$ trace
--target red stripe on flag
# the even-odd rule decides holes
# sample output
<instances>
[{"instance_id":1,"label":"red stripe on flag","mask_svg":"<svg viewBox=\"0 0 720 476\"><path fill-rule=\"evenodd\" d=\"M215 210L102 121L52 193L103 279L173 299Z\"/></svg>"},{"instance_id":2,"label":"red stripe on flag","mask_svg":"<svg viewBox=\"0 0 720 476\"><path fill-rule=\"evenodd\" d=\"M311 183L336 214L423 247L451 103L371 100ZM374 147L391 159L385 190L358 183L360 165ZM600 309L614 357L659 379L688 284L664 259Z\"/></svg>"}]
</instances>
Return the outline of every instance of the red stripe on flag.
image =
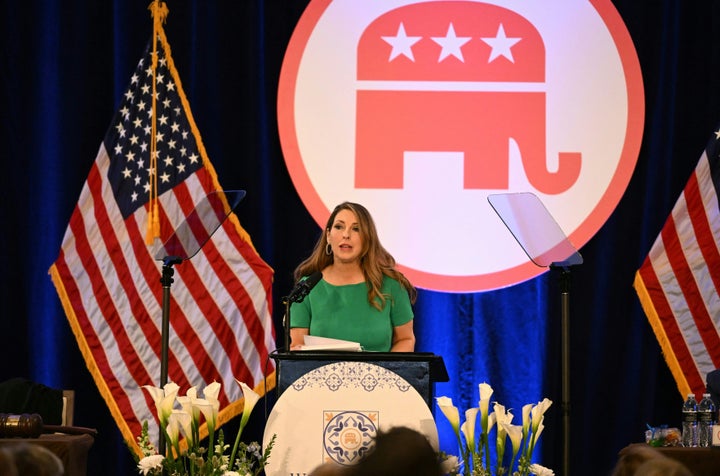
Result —
<instances>
[{"instance_id":1,"label":"red stripe on flag","mask_svg":"<svg viewBox=\"0 0 720 476\"><path fill-rule=\"evenodd\" d=\"M234 299L240 311L251 338L259 354L260 361L263 362L268 359L268 352L264 338L266 331L263 327L259 317L251 299L242 283L238 281L231 283L236 286L229 290L230 294ZM250 246L238 234L228 234L236 248L243 256L247 256L246 261L257 275L259 279L265 275L267 276L261 281L266 283L271 282L271 272L266 266L263 268L256 266L252 257L255 253L250 251ZM232 228L232 224L228 222L224 226ZM264 289L268 296L270 295L270 289ZM268 313L272 312L270 305L268 303Z\"/></svg>"},{"instance_id":2,"label":"red stripe on flag","mask_svg":"<svg viewBox=\"0 0 720 476\"><path fill-rule=\"evenodd\" d=\"M684 192L686 204L696 239L704 259L703 268L708 270L716 292L720 288L720 281L715 270L720 269L720 256L711 231L709 225L704 205L698 185L697 175L695 172L690 178ZM720 366L720 338L711 315L708 313L707 302L698 289L696 280L692 279L692 295L686 298L695 318L698 330L712 360L715 367Z\"/></svg>"},{"instance_id":3,"label":"red stripe on flag","mask_svg":"<svg viewBox=\"0 0 720 476\"><path fill-rule=\"evenodd\" d=\"M84 303L82 299L82 291L76 287L76 283L71 271L64 267L64 260L61 267L65 269L63 282L69 296L78 296L71 301L75 302L74 309L81 329L95 360L97 366L109 389L116 396L116 402L121 412L134 413L129 401L114 375L115 370L107 358L104 346L96 332L94 326L86 312ZM73 233L79 257L82 261L87 276L92 280L93 294L100 305L107 300L107 290L92 255L84 230L83 217L77 210L72 216L69 225L69 230ZM110 319L109 327L115 336L120 339L118 345L127 340L122 331L118 331L113 322L118 319ZM111 311L101 305L97 308L103 312L105 322L108 322L108 314L112 316L115 311L113 306ZM126 366L130 365L126 358L127 354L121 354L121 358ZM117 397L118 392L122 397Z\"/></svg>"},{"instance_id":4,"label":"red stripe on flag","mask_svg":"<svg viewBox=\"0 0 720 476\"><path fill-rule=\"evenodd\" d=\"M671 215L668 219L661 233L667 256L675 277L676 281L682 292L684 300L699 331L705 328L706 324L710 319L699 291L693 274L686 260L677 232L674 219ZM709 338L713 345L716 345L717 335L715 339ZM692 366L696 369L697 364L694 360ZM705 336L700 336L704 340Z\"/></svg>"},{"instance_id":5,"label":"red stripe on flag","mask_svg":"<svg viewBox=\"0 0 720 476\"><path fill-rule=\"evenodd\" d=\"M698 371L693 357L680 330L672 308L654 270L648 256L639 270L639 272L655 309L670 346L681 369L691 388L697 388L696 385L704 385L703 380Z\"/></svg>"}]
</instances>

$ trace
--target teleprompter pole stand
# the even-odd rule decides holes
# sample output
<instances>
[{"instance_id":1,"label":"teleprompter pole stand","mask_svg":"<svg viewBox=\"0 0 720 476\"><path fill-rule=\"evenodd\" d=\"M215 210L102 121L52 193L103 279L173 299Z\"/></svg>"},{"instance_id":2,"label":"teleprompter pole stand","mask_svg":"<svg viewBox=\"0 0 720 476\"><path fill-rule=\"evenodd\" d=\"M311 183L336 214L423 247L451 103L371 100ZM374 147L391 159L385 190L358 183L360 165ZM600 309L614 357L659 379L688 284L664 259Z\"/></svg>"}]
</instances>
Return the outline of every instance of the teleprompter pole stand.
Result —
<instances>
[{"instance_id":1,"label":"teleprompter pole stand","mask_svg":"<svg viewBox=\"0 0 720 476\"><path fill-rule=\"evenodd\" d=\"M169 337L169 325L170 291L174 273L173 265L178 264L182 262L182 258L175 256L168 256L163 259L161 282L163 290L162 311L161 338L161 359L160 382L160 388L164 388L168 380L168 359ZM164 429L161 428L159 435L159 454L164 456L166 444L165 440Z\"/></svg>"},{"instance_id":2,"label":"teleprompter pole stand","mask_svg":"<svg viewBox=\"0 0 720 476\"><path fill-rule=\"evenodd\" d=\"M551 268L559 271L560 275L559 281L560 289L561 317L561 364L562 386L562 400L561 405L563 421L563 461L562 465L563 469L563 476L570 476L570 412L571 408L570 399L570 337L569 328L570 324L569 320L570 308L570 270L568 266L559 266L551 265Z\"/></svg>"}]
</instances>

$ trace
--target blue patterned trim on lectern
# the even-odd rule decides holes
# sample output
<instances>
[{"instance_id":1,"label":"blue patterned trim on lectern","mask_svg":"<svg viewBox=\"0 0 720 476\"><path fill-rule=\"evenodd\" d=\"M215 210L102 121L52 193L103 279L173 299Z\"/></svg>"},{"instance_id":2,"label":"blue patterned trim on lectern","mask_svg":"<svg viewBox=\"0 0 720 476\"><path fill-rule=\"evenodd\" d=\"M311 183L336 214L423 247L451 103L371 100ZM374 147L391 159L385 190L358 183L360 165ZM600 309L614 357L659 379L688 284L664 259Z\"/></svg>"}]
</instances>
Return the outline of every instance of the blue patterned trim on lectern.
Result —
<instances>
[{"instance_id":1,"label":"blue patterned trim on lectern","mask_svg":"<svg viewBox=\"0 0 720 476\"><path fill-rule=\"evenodd\" d=\"M308 372L294 382L292 388L297 391L301 391L307 388L320 388L325 387L333 392L341 388L350 389L362 389L368 392L372 392L377 388L391 389L395 388L405 393L412 387L407 381L392 371L376 365L363 362L340 362L332 364L328 364Z\"/></svg>"}]
</instances>

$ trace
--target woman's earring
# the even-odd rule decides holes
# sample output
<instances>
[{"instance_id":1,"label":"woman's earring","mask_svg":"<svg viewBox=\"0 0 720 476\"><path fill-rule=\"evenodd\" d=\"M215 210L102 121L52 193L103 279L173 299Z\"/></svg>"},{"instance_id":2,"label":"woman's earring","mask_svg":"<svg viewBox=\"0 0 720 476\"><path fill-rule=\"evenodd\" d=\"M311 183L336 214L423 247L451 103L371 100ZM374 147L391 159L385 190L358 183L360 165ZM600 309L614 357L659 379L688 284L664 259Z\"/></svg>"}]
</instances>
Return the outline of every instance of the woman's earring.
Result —
<instances>
[{"instance_id":1,"label":"woman's earring","mask_svg":"<svg viewBox=\"0 0 720 476\"><path fill-rule=\"evenodd\" d=\"M327 256L332 255L332 247L330 243L329 242L326 244L325 253Z\"/></svg>"}]
</instances>

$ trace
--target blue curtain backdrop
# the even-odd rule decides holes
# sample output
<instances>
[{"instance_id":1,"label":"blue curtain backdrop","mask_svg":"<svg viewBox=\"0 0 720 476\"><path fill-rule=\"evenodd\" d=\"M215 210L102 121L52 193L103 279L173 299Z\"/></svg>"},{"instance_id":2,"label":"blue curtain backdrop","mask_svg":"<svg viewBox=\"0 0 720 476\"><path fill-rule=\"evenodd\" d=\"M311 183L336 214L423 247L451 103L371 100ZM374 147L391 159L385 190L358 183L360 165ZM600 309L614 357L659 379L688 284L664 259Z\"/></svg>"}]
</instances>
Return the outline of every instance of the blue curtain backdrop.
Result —
<instances>
[{"instance_id":1,"label":"blue curtain backdrop","mask_svg":"<svg viewBox=\"0 0 720 476\"><path fill-rule=\"evenodd\" d=\"M0 3L0 155L2 159L0 221L0 380L18 376L77 391L76 424L96 428L100 433L91 451L88 474L135 474L134 464L82 360L46 270L56 258L67 223L109 122L150 34L149 0L107 1L50 0ZM586 262L572 271L570 294L572 465L575 474L602 475L609 473L622 446L642 440L646 424L678 426L681 399L632 287L633 276L658 233L720 117L720 3L707 0L615 0L638 50L646 92L646 127L637 168L621 203L596 236L580 250ZM290 289L292 268L309 252L320 231L302 205L286 171L278 139L275 109L278 77L286 44L308 0L167 0L170 11L166 28L173 55L210 158L225 189L247 189L248 195L237 212L263 258L275 269L274 300L278 343L282 343L280 297ZM556 274L549 272L527 282L489 293L456 294L422 291L416 305L418 349L443 356L452 380L436 387L436 394L450 396L459 407L477 406L477 384L486 381L495 388L495 398L520 414L521 405L548 397L555 402L548 414L541 461L561 475L562 451L560 291ZM248 438L259 439L269 402L265 409L256 410ZM445 448L455 448L443 417L437 418Z\"/></svg>"}]
</instances>

